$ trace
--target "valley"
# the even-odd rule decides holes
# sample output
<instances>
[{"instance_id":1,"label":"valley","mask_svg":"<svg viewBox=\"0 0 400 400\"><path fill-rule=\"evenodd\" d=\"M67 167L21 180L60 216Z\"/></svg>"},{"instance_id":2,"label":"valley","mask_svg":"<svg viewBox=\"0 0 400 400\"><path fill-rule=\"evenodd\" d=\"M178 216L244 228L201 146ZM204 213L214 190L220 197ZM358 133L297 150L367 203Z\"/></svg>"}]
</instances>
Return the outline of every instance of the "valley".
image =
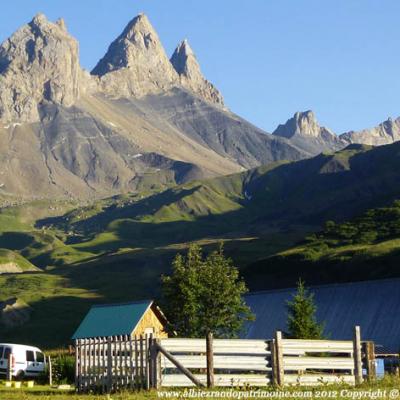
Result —
<instances>
[{"instance_id":1,"label":"valley","mask_svg":"<svg viewBox=\"0 0 400 400\"><path fill-rule=\"evenodd\" d=\"M57 346L68 342L69 334L91 304L155 297L159 295L160 276L169 271L171 261L176 252L184 252L190 242L197 242L208 252L223 240L226 252L240 269L251 290L292 286L301 275L310 283L338 282L400 276L395 265L399 248L398 230L391 228L390 234L359 242L340 236L344 226L363 223L363 218L340 225L372 208L386 206L387 220L398 214L396 205L389 207L400 195L399 185L400 143L376 148L354 145L335 153L319 155L311 159L289 163L282 162L227 176L194 181L164 190L117 196L93 202L81 207L65 202L47 216L45 211L52 203L36 203L41 213L36 213L34 204L3 209L0 215L2 223L0 246L21 258L14 261L23 267L30 262L37 271L0 275L1 302L14 296L32 307L31 319L20 329L2 329L2 336L24 338L42 330L50 319L57 325L57 335L38 338L38 342ZM333 219L338 225L334 224L338 237L331 241L327 232L317 233ZM373 221L380 210L367 213ZM371 229L384 232L389 228L376 229L370 221ZM7 229L9 220L15 221L12 229Z\"/></svg>"}]
</instances>

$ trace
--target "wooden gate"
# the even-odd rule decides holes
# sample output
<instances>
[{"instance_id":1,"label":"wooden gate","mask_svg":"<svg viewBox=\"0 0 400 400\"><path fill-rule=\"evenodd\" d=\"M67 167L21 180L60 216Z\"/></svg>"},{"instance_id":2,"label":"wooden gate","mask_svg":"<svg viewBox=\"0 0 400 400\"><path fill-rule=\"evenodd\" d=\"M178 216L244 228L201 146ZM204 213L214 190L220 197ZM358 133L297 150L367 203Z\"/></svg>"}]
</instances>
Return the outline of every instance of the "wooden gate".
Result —
<instances>
[{"instance_id":1,"label":"wooden gate","mask_svg":"<svg viewBox=\"0 0 400 400\"><path fill-rule=\"evenodd\" d=\"M361 360L361 345L355 347L354 341L319 340L282 339L280 332L277 332L274 342L274 346L276 350L274 364L275 369L276 381L280 386L287 385L300 385L313 386L322 384L343 383L354 385L356 382L360 384L362 379L361 372L361 365L357 365Z\"/></svg>"},{"instance_id":2,"label":"wooden gate","mask_svg":"<svg viewBox=\"0 0 400 400\"><path fill-rule=\"evenodd\" d=\"M87 392L91 391L100 392L110 392L119 390L123 388L139 389L144 388L149 388L149 369L148 354L149 338L142 336L138 337L122 336L114 336L105 338L79 339L75 341L75 349L76 387L79 392Z\"/></svg>"},{"instance_id":3,"label":"wooden gate","mask_svg":"<svg viewBox=\"0 0 400 400\"><path fill-rule=\"evenodd\" d=\"M238 339L215 339L213 343L213 365L215 370L214 379L215 386L266 386L271 383L272 374L271 353L271 341ZM191 370L196 380L205 386L207 382L206 369L206 339L161 339L160 346L173 356L175 360L187 369ZM196 384L186 375L181 373L175 364L163 354L161 354L160 366L162 370L160 385L165 387L176 386L193 386Z\"/></svg>"}]
</instances>

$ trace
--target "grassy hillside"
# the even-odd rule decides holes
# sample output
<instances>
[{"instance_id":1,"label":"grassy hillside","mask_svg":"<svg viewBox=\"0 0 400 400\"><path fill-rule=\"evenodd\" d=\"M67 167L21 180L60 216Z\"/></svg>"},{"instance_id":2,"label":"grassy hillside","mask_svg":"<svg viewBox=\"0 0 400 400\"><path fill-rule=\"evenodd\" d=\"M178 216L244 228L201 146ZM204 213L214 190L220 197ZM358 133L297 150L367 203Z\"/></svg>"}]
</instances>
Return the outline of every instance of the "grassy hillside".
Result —
<instances>
[{"instance_id":1,"label":"grassy hillside","mask_svg":"<svg viewBox=\"0 0 400 400\"><path fill-rule=\"evenodd\" d=\"M40 270L25 258L16 252L8 249L0 249L0 274L9 273L14 273L29 271L38 271Z\"/></svg>"},{"instance_id":2,"label":"grassy hillside","mask_svg":"<svg viewBox=\"0 0 400 400\"><path fill-rule=\"evenodd\" d=\"M332 218L342 220L375 206L387 204L400 196L400 142L395 144L372 149L365 146L353 145L342 151L332 154L322 154L312 159L287 164L283 163L259 168L246 172L204 181L193 182L170 189L120 206L112 204L95 213L84 214L77 217L76 211L60 219L51 222L60 229L78 234L91 235L113 232L122 240L137 234L142 238L142 231L151 226L151 237L160 236L175 229L178 234L183 228L194 238L201 237L206 234L263 228L289 227L297 224L318 226L326 220Z\"/></svg>"},{"instance_id":3,"label":"grassy hillside","mask_svg":"<svg viewBox=\"0 0 400 400\"><path fill-rule=\"evenodd\" d=\"M274 287L281 286L289 286L294 284L294 270L309 283L334 282L342 282L355 280L376 279L388 278L400 275L398 264L400 260L400 201L395 201L391 206L368 210L363 214L346 222L338 223L327 221L322 231L309 235L300 243L296 246L247 266L244 273L248 281L253 289L265 289L266 285L261 284L260 278L264 276L273 277Z\"/></svg>"},{"instance_id":4,"label":"grassy hillside","mask_svg":"<svg viewBox=\"0 0 400 400\"><path fill-rule=\"evenodd\" d=\"M394 230L392 236L382 237L384 231L373 225L366 235L364 226L356 231L342 222L373 207L385 206L400 197L400 142L392 145L372 149L364 146L353 146L334 154L322 154L312 159L291 163L281 163L228 176L185 184L160 192L149 191L138 194L119 196L76 207L72 204L49 204L44 202L4 208L0 212L0 247L40 269L40 272L0 276L0 301L13 297L19 298L32 308L31 320L22 327L10 330L0 326L0 334L5 339L33 342L44 347L52 347L67 343L78 323L93 302L116 302L159 296L160 275L169 271L170 263L176 252L184 251L190 242L196 241L209 251L222 240L225 244L226 252L240 268L252 289L292 285L301 274L309 283L376 278L398 274L395 265L399 238ZM327 233L312 236L312 232L318 232L325 221L332 219L338 223L328 226L355 234L350 239L328 238ZM375 260L384 258L387 267L376 268Z\"/></svg>"}]
</instances>

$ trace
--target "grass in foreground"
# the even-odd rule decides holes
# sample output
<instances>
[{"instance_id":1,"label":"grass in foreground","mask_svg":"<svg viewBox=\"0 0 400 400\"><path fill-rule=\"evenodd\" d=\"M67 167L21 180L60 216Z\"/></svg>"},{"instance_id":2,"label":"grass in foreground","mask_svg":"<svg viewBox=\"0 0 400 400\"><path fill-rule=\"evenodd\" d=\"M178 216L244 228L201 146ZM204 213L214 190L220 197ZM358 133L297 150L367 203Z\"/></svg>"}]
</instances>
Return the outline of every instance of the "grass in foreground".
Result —
<instances>
[{"instance_id":1,"label":"grass in foreground","mask_svg":"<svg viewBox=\"0 0 400 400\"><path fill-rule=\"evenodd\" d=\"M189 389L163 388L158 393L154 390L148 391L114 393L110 395L84 394L78 394L73 391L61 390L47 386L35 386L34 388L12 389L4 387L4 383L0 382L0 398L6 400L25 400L36 399L45 400L49 399L66 400L141 400L166 398L170 399L191 398L289 398L294 400L308 398L334 398L339 400L355 399L359 400L366 399L400 399L400 378L397 376L387 375L384 379L362 384L356 387L352 387L347 385L324 385L312 388L306 387L293 386L282 389L272 387L258 388L244 388L240 389L232 388L216 388L212 390L204 390L198 391L194 389L189 397L187 393ZM253 390L253 397L249 397L248 391ZM193 393L201 393L197 396Z\"/></svg>"},{"instance_id":2,"label":"grass in foreground","mask_svg":"<svg viewBox=\"0 0 400 400\"><path fill-rule=\"evenodd\" d=\"M293 386L282 389L272 387L249 389L251 388L244 388L235 390L235 395L229 397L232 388L218 388L208 391L204 389L202 396L185 396L189 398L246 398L245 394L251 390L255 392L270 392L269 395L257 397L256 395L252 398L289 398L293 400L308 398L334 398L339 400L358 399L356 400L369 399L400 399L400 376L388 375L383 379L364 383L356 387L352 387L347 385L322 385L314 388ZM0 382L0 399L9 400L25 400L36 399L45 400L49 399L64 400L141 400L165 398L174 399L185 398L184 393L186 389L164 388L157 393L157 391L123 392L109 395L83 394L79 395L72 391L64 391L46 386L36 386L30 389L25 388L21 389L15 389L5 388L3 382ZM306 396L305 392L313 394L312 397ZM276 396L282 392L280 397Z\"/></svg>"}]
</instances>

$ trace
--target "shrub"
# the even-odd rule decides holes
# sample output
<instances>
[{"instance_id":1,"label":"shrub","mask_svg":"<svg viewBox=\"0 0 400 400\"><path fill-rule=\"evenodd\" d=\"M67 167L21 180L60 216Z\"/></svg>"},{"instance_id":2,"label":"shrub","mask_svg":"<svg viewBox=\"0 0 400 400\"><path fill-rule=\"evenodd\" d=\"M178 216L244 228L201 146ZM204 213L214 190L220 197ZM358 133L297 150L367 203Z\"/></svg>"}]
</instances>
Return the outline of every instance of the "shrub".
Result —
<instances>
[{"instance_id":1,"label":"shrub","mask_svg":"<svg viewBox=\"0 0 400 400\"><path fill-rule=\"evenodd\" d=\"M75 360L74 356L69 355L65 354L60 354L52 359L53 381L55 383L61 384L68 383L73 383L75 378Z\"/></svg>"}]
</instances>

